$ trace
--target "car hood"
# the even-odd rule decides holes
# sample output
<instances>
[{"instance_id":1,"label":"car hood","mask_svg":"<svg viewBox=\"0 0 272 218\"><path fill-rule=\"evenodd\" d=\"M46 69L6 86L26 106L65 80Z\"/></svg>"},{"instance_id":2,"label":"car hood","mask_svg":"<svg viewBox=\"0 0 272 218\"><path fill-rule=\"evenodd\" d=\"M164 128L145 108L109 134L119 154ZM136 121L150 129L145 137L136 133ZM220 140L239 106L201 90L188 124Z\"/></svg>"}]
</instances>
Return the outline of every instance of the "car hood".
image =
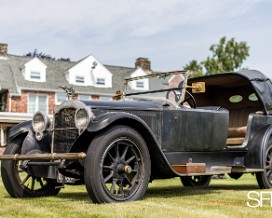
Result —
<instances>
[{"instance_id":1,"label":"car hood","mask_svg":"<svg viewBox=\"0 0 272 218\"><path fill-rule=\"evenodd\" d=\"M160 101L84 101L85 104L95 109L96 108L119 109L122 110L128 109L143 110L158 110L160 111L165 109L166 108L174 108L174 105L170 104L167 100L163 101L164 100Z\"/></svg>"}]
</instances>

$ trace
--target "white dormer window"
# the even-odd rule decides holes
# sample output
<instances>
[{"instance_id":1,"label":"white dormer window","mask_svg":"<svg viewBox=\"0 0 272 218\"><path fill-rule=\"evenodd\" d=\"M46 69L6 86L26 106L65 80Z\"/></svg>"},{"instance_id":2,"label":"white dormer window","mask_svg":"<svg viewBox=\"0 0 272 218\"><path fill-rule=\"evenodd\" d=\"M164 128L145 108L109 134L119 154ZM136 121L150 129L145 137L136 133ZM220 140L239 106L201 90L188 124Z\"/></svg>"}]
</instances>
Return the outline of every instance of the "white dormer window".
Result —
<instances>
[{"instance_id":1,"label":"white dormer window","mask_svg":"<svg viewBox=\"0 0 272 218\"><path fill-rule=\"evenodd\" d=\"M106 84L105 79L106 78L97 78L96 81L96 85L99 85L104 86Z\"/></svg>"},{"instance_id":2,"label":"white dormer window","mask_svg":"<svg viewBox=\"0 0 272 218\"><path fill-rule=\"evenodd\" d=\"M136 87L139 88L144 88L144 82L142 81L136 81Z\"/></svg>"},{"instance_id":3,"label":"white dormer window","mask_svg":"<svg viewBox=\"0 0 272 218\"><path fill-rule=\"evenodd\" d=\"M147 78L142 78L144 79L136 80L135 80L128 82L128 86L129 85L131 89L138 90L149 90L149 79ZM131 75L131 77L133 77L144 76L148 74L140 68L137 68Z\"/></svg>"},{"instance_id":4,"label":"white dormer window","mask_svg":"<svg viewBox=\"0 0 272 218\"><path fill-rule=\"evenodd\" d=\"M47 66L41 61L37 58L35 56L35 58L28 62L24 64L21 68L21 70L25 79L26 80L36 82L46 82L46 70Z\"/></svg>"},{"instance_id":5,"label":"white dormer window","mask_svg":"<svg viewBox=\"0 0 272 218\"><path fill-rule=\"evenodd\" d=\"M85 77L83 76L76 76L75 79L75 83L78 84L84 84L85 82Z\"/></svg>"},{"instance_id":6,"label":"white dormer window","mask_svg":"<svg viewBox=\"0 0 272 218\"><path fill-rule=\"evenodd\" d=\"M41 72L31 71L30 74L30 78L31 80L35 80L40 81L41 79Z\"/></svg>"},{"instance_id":7,"label":"white dormer window","mask_svg":"<svg viewBox=\"0 0 272 218\"><path fill-rule=\"evenodd\" d=\"M71 84L79 85L84 86L92 86L102 88L111 88L112 86L112 73L102 64L93 56L91 55L77 63L66 71L65 74L67 81Z\"/></svg>"}]
</instances>

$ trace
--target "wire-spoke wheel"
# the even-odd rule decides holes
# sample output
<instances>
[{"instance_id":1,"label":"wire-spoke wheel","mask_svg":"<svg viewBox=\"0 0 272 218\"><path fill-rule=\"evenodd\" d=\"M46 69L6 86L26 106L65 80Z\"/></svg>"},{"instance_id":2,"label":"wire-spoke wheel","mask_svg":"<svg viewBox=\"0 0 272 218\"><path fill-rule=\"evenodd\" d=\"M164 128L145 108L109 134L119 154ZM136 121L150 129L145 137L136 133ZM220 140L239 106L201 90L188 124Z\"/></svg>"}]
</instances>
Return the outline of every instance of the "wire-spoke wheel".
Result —
<instances>
[{"instance_id":1,"label":"wire-spoke wheel","mask_svg":"<svg viewBox=\"0 0 272 218\"><path fill-rule=\"evenodd\" d=\"M256 174L257 181L260 188L265 189L272 188L272 144L270 143L267 147L267 148L264 153L263 160L264 171Z\"/></svg>"},{"instance_id":2,"label":"wire-spoke wheel","mask_svg":"<svg viewBox=\"0 0 272 218\"><path fill-rule=\"evenodd\" d=\"M181 181L183 185L183 186L188 187L207 187L210 183L212 176L187 176L185 177L180 177Z\"/></svg>"},{"instance_id":3,"label":"wire-spoke wheel","mask_svg":"<svg viewBox=\"0 0 272 218\"><path fill-rule=\"evenodd\" d=\"M137 200L142 198L148 185L150 174L150 162L149 153L144 140L143 139L140 134L133 129L123 126L116 126L101 134L96 138L94 140L89 147L85 161L85 181L88 193L93 201L97 203L123 202Z\"/></svg>"},{"instance_id":4,"label":"wire-spoke wheel","mask_svg":"<svg viewBox=\"0 0 272 218\"><path fill-rule=\"evenodd\" d=\"M52 181L42 178L31 175L26 172L26 167L27 161L18 161L6 160L2 161L1 168L1 173L3 182L6 189L10 196L17 198L26 197L35 197L50 196L58 194L61 188L56 188L56 183ZM4 154L20 154L21 150L21 146L16 143L10 143L7 147Z\"/></svg>"}]
</instances>

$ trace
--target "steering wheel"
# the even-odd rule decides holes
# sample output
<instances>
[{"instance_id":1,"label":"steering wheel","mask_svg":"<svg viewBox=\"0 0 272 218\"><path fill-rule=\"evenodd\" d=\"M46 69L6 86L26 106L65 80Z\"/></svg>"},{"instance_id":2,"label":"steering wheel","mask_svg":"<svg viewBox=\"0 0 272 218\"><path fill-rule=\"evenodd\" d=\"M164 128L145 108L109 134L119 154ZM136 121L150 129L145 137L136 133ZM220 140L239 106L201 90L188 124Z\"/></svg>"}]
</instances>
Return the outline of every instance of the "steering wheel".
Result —
<instances>
[{"instance_id":1,"label":"steering wheel","mask_svg":"<svg viewBox=\"0 0 272 218\"><path fill-rule=\"evenodd\" d=\"M196 101L192 94L186 90L185 89L186 95L185 93L185 98L181 103L180 101L180 105L183 105L186 101L190 106L192 108L196 108Z\"/></svg>"},{"instance_id":2,"label":"steering wheel","mask_svg":"<svg viewBox=\"0 0 272 218\"><path fill-rule=\"evenodd\" d=\"M173 90L171 90L167 92L166 97L168 99L170 99L170 93L173 92L174 94L176 103L180 102L178 103L181 105L182 105L186 102L188 103L191 108L196 108L196 101L194 97L193 97L191 93L186 90L185 89L186 94L185 95L185 99L183 101L179 102L181 94L179 91Z\"/></svg>"}]
</instances>

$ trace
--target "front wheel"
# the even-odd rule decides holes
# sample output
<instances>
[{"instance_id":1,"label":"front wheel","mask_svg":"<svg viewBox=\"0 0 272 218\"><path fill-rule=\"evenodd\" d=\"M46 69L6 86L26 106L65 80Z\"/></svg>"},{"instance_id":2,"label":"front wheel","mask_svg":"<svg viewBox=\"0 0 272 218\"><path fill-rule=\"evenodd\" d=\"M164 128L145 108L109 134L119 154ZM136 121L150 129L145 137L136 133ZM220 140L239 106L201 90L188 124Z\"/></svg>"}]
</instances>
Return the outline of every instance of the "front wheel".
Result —
<instances>
[{"instance_id":1,"label":"front wheel","mask_svg":"<svg viewBox=\"0 0 272 218\"><path fill-rule=\"evenodd\" d=\"M138 200L142 198L147 188L150 176L151 169L149 153L145 141L139 133L130 127L122 126L114 126L103 132L94 139L89 146L84 166L85 168L84 175L86 187L90 197L94 203L100 203L125 202Z\"/></svg>"},{"instance_id":2,"label":"front wheel","mask_svg":"<svg viewBox=\"0 0 272 218\"><path fill-rule=\"evenodd\" d=\"M272 145L270 142L266 149L263 156L263 161L264 171L262 172L256 173L256 177L258 184L261 189L267 189L272 188ZM270 141L271 143L271 140Z\"/></svg>"},{"instance_id":3,"label":"front wheel","mask_svg":"<svg viewBox=\"0 0 272 218\"><path fill-rule=\"evenodd\" d=\"M2 161L1 168L1 172L3 183L7 191L11 196L15 198L30 197L35 197L50 196L57 195L61 188L56 187L57 184L53 181L46 179L38 177L33 176L27 173L24 169L25 161L20 161L6 160ZM8 144L5 150L4 154L10 155L21 154L21 146L19 142L15 142Z\"/></svg>"},{"instance_id":4,"label":"front wheel","mask_svg":"<svg viewBox=\"0 0 272 218\"><path fill-rule=\"evenodd\" d=\"M187 176L185 177L180 177L181 181L183 185L183 186L188 187L207 187L210 183L212 176Z\"/></svg>"}]
</instances>

